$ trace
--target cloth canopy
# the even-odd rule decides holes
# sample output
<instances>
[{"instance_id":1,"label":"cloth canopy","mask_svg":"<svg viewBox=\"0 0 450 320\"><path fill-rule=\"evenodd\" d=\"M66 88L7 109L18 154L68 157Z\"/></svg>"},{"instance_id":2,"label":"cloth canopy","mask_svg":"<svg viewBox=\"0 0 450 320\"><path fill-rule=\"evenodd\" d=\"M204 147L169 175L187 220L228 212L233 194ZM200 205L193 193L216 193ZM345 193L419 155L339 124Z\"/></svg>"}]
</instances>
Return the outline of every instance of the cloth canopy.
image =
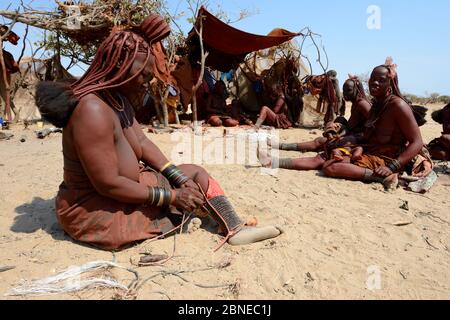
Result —
<instances>
[{"instance_id":1,"label":"cloth canopy","mask_svg":"<svg viewBox=\"0 0 450 320\"><path fill-rule=\"evenodd\" d=\"M262 35L256 35L239 30L223 22L210 13L202 6L199 11L196 23L198 28L202 18L203 30L203 40L205 49L209 54L206 63L207 66L220 71L228 71L232 69L236 69L239 64L243 62L247 54L256 51L280 45L291 40L295 37L301 35L301 33L295 33L282 29L275 29L266 36ZM200 55L198 37L195 32L195 30L191 30L188 39L188 43L191 49L191 53L197 60Z\"/></svg>"}]
</instances>

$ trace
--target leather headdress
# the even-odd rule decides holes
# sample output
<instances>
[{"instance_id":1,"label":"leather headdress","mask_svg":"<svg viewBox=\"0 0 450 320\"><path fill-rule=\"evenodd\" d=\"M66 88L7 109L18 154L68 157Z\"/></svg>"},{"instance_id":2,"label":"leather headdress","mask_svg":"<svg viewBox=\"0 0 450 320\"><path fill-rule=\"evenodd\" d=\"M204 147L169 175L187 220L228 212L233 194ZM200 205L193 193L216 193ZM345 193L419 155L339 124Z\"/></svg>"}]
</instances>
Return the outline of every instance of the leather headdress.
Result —
<instances>
[{"instance_id":1,"label":"leather headdress","mask_svg":"<svg viewBox=\"0 0 450 320\"><path fill-rule=\"evenodd\" d=\"M139 28L141 34L147 42L151 45L160 41L169 36L171 31L170 27L163 17L157 14L152 14L146 18L141 24Z\"/></svg>"}]
</instances>

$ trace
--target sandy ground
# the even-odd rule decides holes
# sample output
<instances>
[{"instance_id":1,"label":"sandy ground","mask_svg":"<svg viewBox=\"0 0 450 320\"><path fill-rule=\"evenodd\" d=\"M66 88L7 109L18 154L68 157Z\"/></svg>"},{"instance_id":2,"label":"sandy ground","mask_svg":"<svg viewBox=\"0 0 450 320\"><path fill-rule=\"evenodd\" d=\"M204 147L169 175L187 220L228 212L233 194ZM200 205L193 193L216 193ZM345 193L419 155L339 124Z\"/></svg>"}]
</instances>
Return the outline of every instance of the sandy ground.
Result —
<instances>
[{"instance_id":1,"label":"sandy ground","mask_svg":"<svg viewBox=\"0 0 450 320\"><path fill-rule=\"evenodd\" d=\"M226 246L216 253L212 252L220 240L218 236L204 230L176 237L176 256L163 267L137 268L141 280L160 273L137 290L137 299L450 299L450 176L442 173L434 188L426 195L413 194L400 189L392 193L383 192L382 186L327 179L317 172L280 171L275 175L263 175L257 166L240 164L222 165L206 164L206 169L220 182L239 213L245 217L256 216L261 225L274 224L284 228L285 234L275 240L238 248ZM4 295L23 280L39 279L51 276L69 267L99 260L112 261L114 254L74 243L59 227L54 214L54 198L62 176L61 134L56 134L39 141L34 135L35 125L26 131L20 126L14 126L10 132L16 136L8 141L0 141L0 266L16 266L11 270L0 273L0 298L5 299L36 299L36 297L13 297ZM145 242L130 249L115 253L116 262L125 267L134 267L129 260L138 258L140 253L171 254L174 244L174 237L156 242ZM111 299L121 292L110 289L91 288L80 292L40 296L45 299ZM281 141L306 141L319 136L320 130L295 129L280 132ZM168 155L181 154L173 135L148 135ZM424 140L429 141L440 134L440 126L430 121L422 129ZM130 272L113 270L102 274L112 276L126 286L134 278ZM406 200L409 205L409 211L400 208ZM394 226L398 222L408 222L407 226ZM288 153L281 155L295 157L296 153ZM26 136L26 142L19 142L22 136ZM229 267L218 268L221 264Z\"/></svg>"}]
</instances>

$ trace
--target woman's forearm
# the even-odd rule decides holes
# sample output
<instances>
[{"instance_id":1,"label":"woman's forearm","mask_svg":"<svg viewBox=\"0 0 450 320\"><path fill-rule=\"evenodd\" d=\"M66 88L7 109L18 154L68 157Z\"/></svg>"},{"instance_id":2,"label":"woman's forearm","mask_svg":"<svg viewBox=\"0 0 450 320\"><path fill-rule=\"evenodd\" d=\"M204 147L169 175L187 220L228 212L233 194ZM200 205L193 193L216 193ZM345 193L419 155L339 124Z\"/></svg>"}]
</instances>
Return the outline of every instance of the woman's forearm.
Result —
<instances>
[{"instance_id":1,"label":"woman's forearm","mask_svg":"<svg viewBox=\"0 0 450 320\"><path fill-rule=\"evenodd\" d=\"M125 177L119 176L104 184L98 184L96 187L97 192L102 195L120 202L132 204L145 204L157 206L164 204L172 204L174 200L175 194L172 189L162 190L155 189L152 193L152 187L139 183ZM156 185L155 188L159 188Z\"/></svg>"},{"instance_id":2,"label":"woman's forearm","mask_svg":"<svg viewBox=\"0 0 450 320\"><path fill-rule=\"evenodd\" d=\"M397 160L399 161L402 167L406 166L411 160L419 154L423 147L423 142L420 140L416 141L413 141L415 142L409 144L406 149L399 157Z\"/></svg>"},{"instance_id":3,"label":"woman's forearm","mask_svg":"<svg viewBox=\"0 0 450 320\"><path fill-rule=\"evenodd\" d=\"M147 139L141 143L142 149L143 155L142 153L142 158L141 160L146 164L159 171L161 169L169 162L168 158L164 155L158 147L151 141Z\"/></svg>"},{"instance_id":4,"label":"woman's forearm","mask_svg":"<svg viewBox=\"0 0 450 320\"><path fill-rule=\"evenodd\" d=\"M148 200L149 192L148 187L144 185L122 176L118 176L105 183L97 183L95 187L100 194L106 197L111 198L118 201L126 203L139 204L144 204Z\"/></svg>"}]
</instances>

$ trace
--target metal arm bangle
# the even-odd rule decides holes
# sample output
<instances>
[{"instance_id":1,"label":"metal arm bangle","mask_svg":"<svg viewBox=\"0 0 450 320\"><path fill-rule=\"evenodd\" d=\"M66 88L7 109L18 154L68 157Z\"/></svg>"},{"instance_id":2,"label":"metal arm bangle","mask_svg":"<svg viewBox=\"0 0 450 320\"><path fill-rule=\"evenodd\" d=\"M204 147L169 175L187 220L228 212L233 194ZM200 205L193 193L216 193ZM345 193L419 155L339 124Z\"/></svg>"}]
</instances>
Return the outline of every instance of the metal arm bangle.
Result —
<instances>
[{"instance_id":1,"label":"metal arm bangle","mask_svg":"<svg viewBox=\"0 0 450 320\"><path fill-rule=\"evenodd\" d=\"M149 187L148 189L149 191L148 198L145 204L148 206L165 207L169 206L170 205L171 197L171 191L167 189L156 187Z\"/></svg>"},{"instance_id":2,"label":"metal arm bangle","mask_svg":"<svg viewBox=\"0 0 450 320\"><path fill-rule=\"evenodd\" d=\"M182 171L178 169L175 165L172 164L162 171L163 176L165 176L171 183L177 187L180 187L188 181L191 179L185 175Z\"/></svg>"},{"instance_id":3,"label":"metal arm bangle","mask_svg":"<svg viewBox=\"0 0 450 320\"><path fill-rule=\"evenodd\" d=\"M391 161L387 167L394 173L398 173L401 169L401 164L398 160L395 160Z\"/></svg>"}]
</instances>

